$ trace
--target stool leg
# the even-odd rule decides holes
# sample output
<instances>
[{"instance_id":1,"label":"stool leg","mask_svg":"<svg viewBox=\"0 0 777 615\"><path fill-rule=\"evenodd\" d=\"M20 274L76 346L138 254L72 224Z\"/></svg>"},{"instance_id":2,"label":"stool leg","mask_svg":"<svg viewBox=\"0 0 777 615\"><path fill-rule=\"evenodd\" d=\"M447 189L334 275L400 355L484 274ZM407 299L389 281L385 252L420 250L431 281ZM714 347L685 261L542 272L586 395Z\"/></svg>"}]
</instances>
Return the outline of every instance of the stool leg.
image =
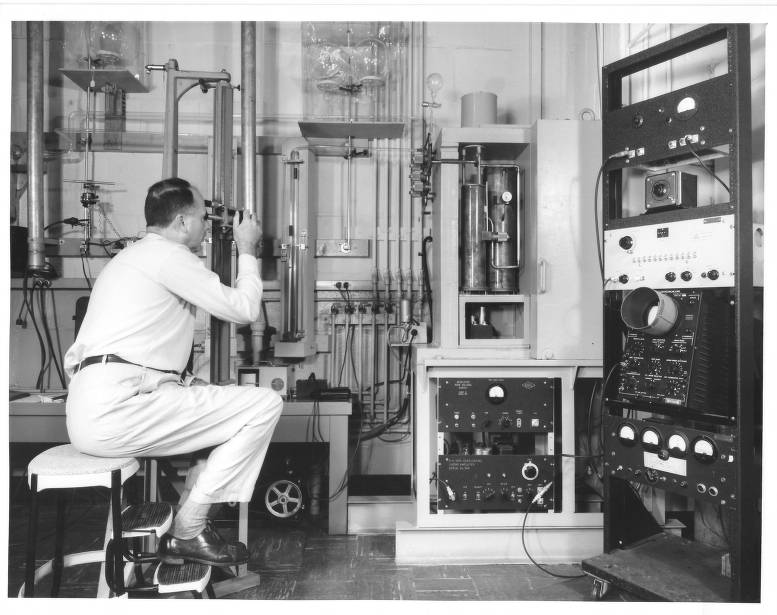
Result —
<instances>
[{"instance_id":1,"label":"stool leg","mask_svg":"<svg viewBox=\"0 0 777 615\"><path fill-rule=\"evenodd\" d=\"M37 536L38 511L37 490L37 474L30 474L30 487L31 491L30 498L27 541L24 597L34 597L35 584L34 580L35 574L35 556Z\"/></svg>"},{"instance_id":2,"label":"stool leg","mask_svg":"<svg viewBox=\"0 0 777 615\"><path fill-rule=\"evenodd\" d=\"M61 490L57 490L56 499L56 517L55 540L55 549L52 567L53 571L51 593L51 597L57 597L61 583L63 571L64 543L65 511L65 499L62 495Z\"/></svg>"},{"instance_id":3,"label":"stool leg","mask_svg":"<svg viewBox=\"0 0 777 615\"><path fill-rule=\"evenodd\" d=\"M124 540L122 535L121 514L121 492L122 488L121 481L121 470L113 470L111 480L111 508L113 539L113 569L115 590L117 595L122 595L124 592L124 568L123 564Z\"/></svg>"}]
</instances>

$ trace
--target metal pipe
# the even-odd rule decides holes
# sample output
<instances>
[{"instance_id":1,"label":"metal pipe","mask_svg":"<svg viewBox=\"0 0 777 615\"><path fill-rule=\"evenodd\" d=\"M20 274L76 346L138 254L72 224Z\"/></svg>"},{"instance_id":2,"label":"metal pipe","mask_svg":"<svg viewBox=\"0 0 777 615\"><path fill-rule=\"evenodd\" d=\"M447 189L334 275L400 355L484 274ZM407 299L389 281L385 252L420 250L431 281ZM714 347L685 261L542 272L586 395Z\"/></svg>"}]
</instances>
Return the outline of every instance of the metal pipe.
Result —
<instances>
[{"instance_id":1,"label":"metal pipe","mask_svg":"<svg viewBox=\"0 0 777 615\"><path fill-rule=\"evenodd\" d=\"M337 358L337 310L332 310L332 326L330 332L331 364L330 369L330 383L333 387L338 385L335 379L337 376L337 367L338 363Z\"/></svg>"},{"instance_id":2,"label":"metal pipe","mask_svg":"<svg viewBox=\"0 0 777 615\"><path fill-rule=\"evenodd\" d=\"M299 285L300 279L299 264L299 240L298 236L299 218L299 154L298 150L293 150L286 165L289 170L289 214L288 235L285 243L287 252L286 268L284 272L284 288L285 292L281 340L291 342L298 340L299 324L301 317L299 311L301 307L299 299L300 291Z\"/></svg>"},{"instance_id":3,"label":"metal pipe","mask_svg":"<svg viewBox=\"0 0 777 615\"><path fill-rule=\"evenodd\" d=\"M231 193L232 179L232 127L233 89L228 82L220 82L215 86L213 131L212 184L212 201L224 204L225 212L232 207ZM210 375L212 384L222 382L230 379L230 323L211 316L211 349ZM214 222L212 230L212 270L218 274L222 283L226 285L231 285L232 263L232 243L227 227Z\"/></svg>"},{"instance_id":4,"label":"metal pipe","mask_svg":"<svg viewBox=\"0 0 777 615\"><path fill-rule=\"evenodd\" d=\"M345 223L345 244L342 248L346 251L350 251L351 245L351 229L352 185L352 163L353 153L352 138L349 134L348 139L347 170L347 193L346 200Z\"/></svg>"},{"instance_id":5,"label":"metal pipe","mask_svg":"<svg viewBox=\"0 0 777 615\"><path fill-rule=\"evenodd\" d=\"M177 177L177 152L178 130L178 113L177 84L176 72L179 70L177 60L171 58L164 66L166 74L165 115L162 169L162 179Z\"/></svg>"},{"instance_id":6,"label":"metal pipe","mask_svg":"<svg viewBox=\"0 0 777 615\"><path fill-rule=\"evenodd\" d=\"M384 395L383 418L385 422L388 418L389 404L391 395L390 392L391 354L389 343L389 336L391 300L391 272L387 268L384 282L385 286L386 308L384 312L383 344L382 351L384 358L383 372L384 376Z\"/></svg>"},{"instance_id":7,"label":"metal pipe","mask_svg":"<svg viewBox=\"0 0 777 615\"><path fill-rule=\"evenodd\" d=\"M27 22L27 126L28 178L28 269L34 271L46 269L45 256L43 213L44 206L43 183L43 149L44 145L43 124L44 101L43 96L44 45L43 36L43 22Z\"/></svg>"},{"instance_id":8,"label":"metal pipe","mask_svg":"<svg viewBox=\"0 0 777 615\"><path fill-rule=\"evenodd\" d=\"M256 97L256 22L241 22L241 145L243 169L242 194L243 210L252 212L256 212Z\"/></svg>"},{"instance_id":9,"label":"metal pipe","mask_svg":"<svg viewBox=\"0 0 777 615\"><path fill-rule=\"evenodd\" d=\"M364 315L363 306L361 303L357 308L359 313L358 322L359 331L358 336L358 357L357 361L359 366L358 387L358 394L357 398L361 406L363 399L364 368L363 353L363 345Z\"/></svg>"},{"instance_id":10,"label":"metal pipe","mask_svg":"<svg viewBox=\"0 0 777 615\"><path fill-rule=\"evenodd\" d=\"M178 145L178 107L179 97L177 93L178 80L194 80L203 83L229 82L232 76L226 71L216 72L180 71L177 60L171 58L166 64L162 65L149 64L144 67L147 72L154 70L165 70L166 76L165 109L163 147L162 178L177 177L178 167L177 163Z\"/></svg>"},{"instance_id":11,"label":"metal pipe","mask_svg":"<svg viewBox=\"0 0 777 615\"><path fill-rule=\"evenodd\" d=\"M465 184L462 188L461 208L462 232L461 238L462 246L461 278L460 287L462 291L467 293L484 291L488 289L486 265L486 249L481 238L486 228L486 186L482 184Z\"/></svg>"}]
</instances>

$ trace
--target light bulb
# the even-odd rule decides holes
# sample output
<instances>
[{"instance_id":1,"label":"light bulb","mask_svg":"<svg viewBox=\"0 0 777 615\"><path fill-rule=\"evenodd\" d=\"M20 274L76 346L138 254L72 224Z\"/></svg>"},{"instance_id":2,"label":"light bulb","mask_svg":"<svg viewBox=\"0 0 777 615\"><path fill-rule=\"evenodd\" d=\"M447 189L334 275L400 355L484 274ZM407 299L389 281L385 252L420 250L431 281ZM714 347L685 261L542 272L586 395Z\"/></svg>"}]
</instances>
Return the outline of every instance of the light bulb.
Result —
<instances>
[{"instance_id":1,"label":"light bulb","mask_svg":"<svg viewBox=\"0 0 777 615\"><path fill-rule=\"evenodd\" d=\"M433 100L437 93L442 89L444 82L442 76L438 73L432 73L427 76L425 84L431 93Z\"/></svg>"}]
</instances>

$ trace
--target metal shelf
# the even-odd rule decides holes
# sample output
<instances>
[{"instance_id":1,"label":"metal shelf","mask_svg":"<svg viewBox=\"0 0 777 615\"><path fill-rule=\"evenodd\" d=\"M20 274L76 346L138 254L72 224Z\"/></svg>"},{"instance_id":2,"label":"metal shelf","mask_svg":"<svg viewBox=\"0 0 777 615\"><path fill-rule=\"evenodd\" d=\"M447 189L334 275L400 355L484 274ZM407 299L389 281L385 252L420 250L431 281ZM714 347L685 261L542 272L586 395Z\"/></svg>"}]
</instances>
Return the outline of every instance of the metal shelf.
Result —
<instances>
[{"instance_id":1,"label":"metal shelf","mask_svg":"<svg viewBox=\"0 0 777 615\"><path fill-rule=\"evenodd\" d=\"M128 93L146 93L149 91L132 72L127 69L68 69L60 68L60 72L70 79L78 86L85 91L89 89L93 79L95 84L90 87L95 90L101 90L106 86L114 86Z\"/></svg>"},{"instance_id":2,"label":"metal shelf","mask_svg":"<svg viewBox=\"0 0 777 615\"><path fill-rule=\"evenodd\" d=\"M349 121L300 121L299 125L302 136L306 139L365 139L388 138L399 138L404 134L405 124L401 122L371 122Z\"/></svg>"}]
</instances>

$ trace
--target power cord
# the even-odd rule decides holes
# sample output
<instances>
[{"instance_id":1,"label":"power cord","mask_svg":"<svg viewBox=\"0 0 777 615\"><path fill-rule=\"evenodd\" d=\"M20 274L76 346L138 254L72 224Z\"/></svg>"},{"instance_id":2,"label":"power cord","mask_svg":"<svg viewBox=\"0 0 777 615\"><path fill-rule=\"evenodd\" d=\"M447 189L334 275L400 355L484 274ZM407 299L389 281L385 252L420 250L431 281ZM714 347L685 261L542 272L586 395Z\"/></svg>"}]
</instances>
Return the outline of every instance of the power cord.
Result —
<instances>
[{"instance_id":1,"label":"power cord","mask_svg":"<svg viewBox=\"0 0 777 615\"><path fill-rule=\"evenodd\" d=\"M594 204L594 215L596 239L597 253L602 284L604 285L605 279L601 239L599 231L598 200L599 185L606 165L613 160L628 157L630 150L623 150L612 154L603 162L599 169L595 183Z\"/></svg>"},{"instance_id":2,"label":"power cord","mask_svg":"<svg viewBox=\"0 0 777 615\"><path fill-rule=\"evenodd\" d=\"M583 578L587 576L586 574L572 575L563 575L550 571L535 560L528 551L525 542L525 531L527 519L532 506L540 500L550 488L554 481L550 481L539 490L528 506L524 517L521 532L521 539L524 552L532 563L538 568L549 575L557 578L568 579Z\"/></svg>"},{"instance_id":3,"label":"power cord","mask_svg":"<svg viewBox=\"0 0 777 615\"><path fill-rule=\"evenodd\" d=\"M716 180L720 183L730 196L731 191L729 187L722 181L718 175L705 164L695 150L690 146L692 135L685 135L686 146L691 153L698 161L701 167Z\"/></svg>"}]
</instances>

